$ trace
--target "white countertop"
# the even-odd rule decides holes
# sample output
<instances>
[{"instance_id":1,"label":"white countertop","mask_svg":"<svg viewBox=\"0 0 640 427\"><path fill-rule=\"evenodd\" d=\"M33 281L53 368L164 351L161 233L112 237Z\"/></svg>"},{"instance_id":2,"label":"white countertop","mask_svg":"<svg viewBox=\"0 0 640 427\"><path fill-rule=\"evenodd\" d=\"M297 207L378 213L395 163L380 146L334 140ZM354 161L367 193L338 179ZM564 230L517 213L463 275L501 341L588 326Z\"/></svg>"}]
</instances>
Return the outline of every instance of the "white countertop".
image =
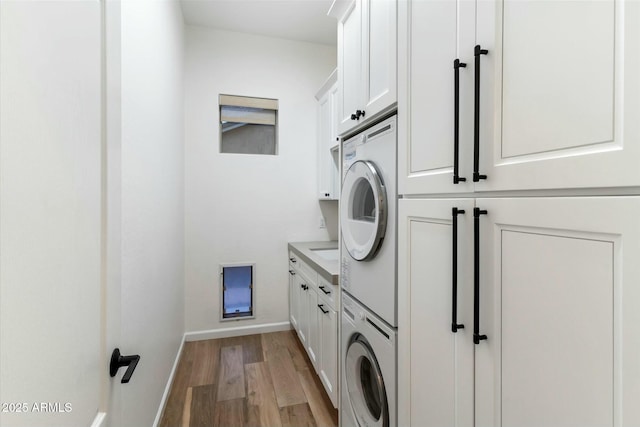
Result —
<instances>
[{"instance_id":1,"label":"white countertop","mask_svg":"<svg viewBox=\"0 0 640 427\"><path fill-rule=\"evenodd\" d=\"M338 249L338 241L315 241L313 242L291 242L288 244L289 250L294 252L313 268L323 277L334 285L338 285L339 271L339 260L328 260L323 258L313 251L316 249Z\"/></svg>"}]
</instances>

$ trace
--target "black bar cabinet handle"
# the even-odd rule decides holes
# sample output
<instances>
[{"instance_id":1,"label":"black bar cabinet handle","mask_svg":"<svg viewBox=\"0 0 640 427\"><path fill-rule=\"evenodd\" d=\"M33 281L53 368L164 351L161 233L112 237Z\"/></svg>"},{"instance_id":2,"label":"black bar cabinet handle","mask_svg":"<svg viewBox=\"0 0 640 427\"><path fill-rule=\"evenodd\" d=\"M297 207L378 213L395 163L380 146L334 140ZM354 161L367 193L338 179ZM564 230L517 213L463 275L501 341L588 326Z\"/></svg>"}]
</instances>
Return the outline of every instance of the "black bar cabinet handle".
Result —
<instances>
[{"instance_id":1,"label":"black bar cabinet handle","mask_svg":"<svg viewBox=\"0 0 640 427\"><path fill-rule=\"evenodd\" d=\"M463 329L465 325L457 323L457 251L457 216L466 212L455 207L452 210L452 246L453 250L452 255L452 318L451 329L453 333L457 333L458 329Z\"/></svg>"},{"instance_id":2,"label":"black bar cabinet handle","mask_svg":"<svg viewBox=\"0 0 640 427\"><path fill-rule=\"evenodd\" d=\"M326 314L330 312L325 310L324 309L322 304L318 304L318 309L319 307L321 311L325 314Z\"/></svg>"},{"instance_id":3,"label":"black bar cabinet handle","mask_svg":"<svg viewBox=\"0 0 640 427\"><path fill-rule=\"evenodd\" d=\"M295 272L291 270L289 270L290 275L293 275L291 276L295 275Z\"/></svg>"},{"instance_id":4,"label":"black bar cabinet handle","mask_svg":"<svg viewBox=\"0 0 640 427\"><path fill-rule=\"evenodd\" d=\"M480 235L480 216L487 214L487 210L482 210L476 207L474 210L474 326L473 341L475 344L479 344L481 340L486 340L488 335L481 335L479 331L480 330L479 319L480 315L479 311L480 299L479 301L480 275L479 243Z\"/></svg>"},{"instance_id":5,"label":"black bar cabinet handle","mask_svg":"<svg viewBox=\"0 0 640 427\"><path fill-rule=\"evenodd\" d=\"M460 182L465 182L466 178L459 176L459 68L465 68L467 64L462 62L458 59L454 59L454 64L454 158L453 181L454 185Z\"/></svg>"},{"instance_id":6,"label":"black bar cabinet handle","mask_svg":"<svg viewBox=\"0 0 640 427\"><path fill-rule=\"evenodd\" d=\"M297 261L294 257L290 257L292 258L289 258L292 263L296 263Z\"/></svg>"},{"instance_id":7,"label":"black bar cabinet handle","mask_svg":"<svg viewBox=\"0 0 640 427\"><path fill-rule=\"evenodd\" d=\"M475 63L475 82L474 105L474 161L473 182L478 182L481 180L487 179L487 175L481 174L479 172L479 146L480 132L479 133L480 120L480 56L489 54L487 49L481 49L481 45L476 45L474 49Z\"/></svg>"},{"instance_id":8,"label":"black bar cabinet handle","mask_svg":"<svg viewBox=\"0 0 640 427\"><path fill-rule=\"evenodd\" d=\"M327 291L325 288L325 286L319 286L319 289L322 290L323 293L327 295L331 294L331 291Z\"/></svg>"}]
</instances>

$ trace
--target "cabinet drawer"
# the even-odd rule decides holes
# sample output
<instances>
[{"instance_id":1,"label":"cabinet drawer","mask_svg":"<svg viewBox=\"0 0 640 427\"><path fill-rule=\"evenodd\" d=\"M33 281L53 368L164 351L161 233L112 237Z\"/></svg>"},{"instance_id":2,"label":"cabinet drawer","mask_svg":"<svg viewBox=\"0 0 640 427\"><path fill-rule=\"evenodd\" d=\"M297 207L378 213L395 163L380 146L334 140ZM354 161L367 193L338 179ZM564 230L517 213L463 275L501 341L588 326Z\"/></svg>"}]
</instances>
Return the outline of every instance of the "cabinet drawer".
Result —
<instances>
[{"instance_id":1,"label":"cabinet drawer","mask_svg":"<svg viewBox=\"0 0 640 427\"><path fill-rule=\"evenodd\" d=\"M309 277L307 273L300 270L296 270L295 273L297 275L298 279L300 282L300 284L306 285L310 288L309 292L316 292L316 284L314 280ZM316 277L315 275L314 278Z\"/></svg>"},{"instance_id":2,"label":"cabinet drawer","mask_svg":"<svg viewBox=\"0 0 640 427\"><path fill-rule=\"evenodd\" d=\"M323 303L325 303L334 310L338 311L337 310L337 304L336 302L338 286L332 284L323 277L318 274L318 280L317 284L318 288L318 294Z\"/></svg>"},{"instance_id":3,"label":"cabinet drawer","mask_svg":"<svg viewBox=\"0 0 640 427\"><path fill-rule=\"evenodd\" d=\"M309 284L316 288L318 276L316 271L310 266L301 259L297 258L297 262L296 263L298 271L303 274L306 279L310 282Z\"/></svg>"},{"instance_id":4,"label":"cabinet drawer","mask_svg":"<svg viewBox=\"0 0 640 427\"><path fill-rule=\"evenodd\" d=\"M298 261L299 257L291 251L289 251L289 256L288 254L289 261L289 265L290 269L297 269L298 267Z\"/></svg>"}]
</instances>

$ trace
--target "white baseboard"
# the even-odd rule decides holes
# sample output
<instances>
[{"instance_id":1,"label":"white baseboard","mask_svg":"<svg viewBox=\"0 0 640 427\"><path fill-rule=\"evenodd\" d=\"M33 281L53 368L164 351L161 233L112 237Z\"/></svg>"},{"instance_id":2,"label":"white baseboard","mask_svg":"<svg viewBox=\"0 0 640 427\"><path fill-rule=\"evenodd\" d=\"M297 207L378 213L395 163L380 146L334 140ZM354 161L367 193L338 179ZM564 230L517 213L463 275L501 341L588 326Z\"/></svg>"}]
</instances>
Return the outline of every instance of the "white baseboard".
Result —
<instances>
[{"instance_id":1,"label":"white baseboard","mask_svg":"<svg viewBox=\"0 0 640 427\"><path fill-rule=\"evenodd\" d=\"M163 412L173 381L183 349L185 341L185 335L183 335L181 343L179 348L171 371L158 409L155 420L152 427L156 427L159 425Z\"/></svg>"},{"instance_id":2,"label":"white baseboard","mask_svg":"<svg viewBox=\"0 0 640 427\"><path fill-rule=\"evenodd\" d=\"M185 334L185 341L189 342L194 341L223 338L273 332L284 331L292 329L290 322L284 322L265 324L245 326L227 328L211 330L189 332Z\"/></svg>"},{"instance_id":3,"label":"white baseboard","mask_svg":"<svg viewBox=\"0 0 640 427\"><path fill-rule=\"evenodd\" d=\"M106 413L104 412L98 412L91 425L91 427L103 427L105 424L106 417Z\"/></svg>"}]
</instances>

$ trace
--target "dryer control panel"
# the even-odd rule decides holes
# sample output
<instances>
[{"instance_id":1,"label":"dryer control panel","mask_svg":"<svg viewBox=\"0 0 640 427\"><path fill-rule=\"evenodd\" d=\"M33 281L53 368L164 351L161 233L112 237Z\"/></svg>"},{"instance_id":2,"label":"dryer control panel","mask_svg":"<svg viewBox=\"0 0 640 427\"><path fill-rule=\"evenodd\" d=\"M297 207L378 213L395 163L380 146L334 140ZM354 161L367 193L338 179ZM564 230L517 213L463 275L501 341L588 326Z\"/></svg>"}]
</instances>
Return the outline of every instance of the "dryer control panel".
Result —
<instances>
[{"instance_id":1,"label":"dryer control panel","mask_svg":"<svg viewBox=\"0 0 640 427\"><path fill-rule=\"evenodd\" d=\"M344 176L352 164L356 161L357 153L357 146L363 143L364 139L364 135L359 135L348 140L343 143L342 153L343 167L342 169L343 173L343 180Z\"/></svg>"}]
</instances>

